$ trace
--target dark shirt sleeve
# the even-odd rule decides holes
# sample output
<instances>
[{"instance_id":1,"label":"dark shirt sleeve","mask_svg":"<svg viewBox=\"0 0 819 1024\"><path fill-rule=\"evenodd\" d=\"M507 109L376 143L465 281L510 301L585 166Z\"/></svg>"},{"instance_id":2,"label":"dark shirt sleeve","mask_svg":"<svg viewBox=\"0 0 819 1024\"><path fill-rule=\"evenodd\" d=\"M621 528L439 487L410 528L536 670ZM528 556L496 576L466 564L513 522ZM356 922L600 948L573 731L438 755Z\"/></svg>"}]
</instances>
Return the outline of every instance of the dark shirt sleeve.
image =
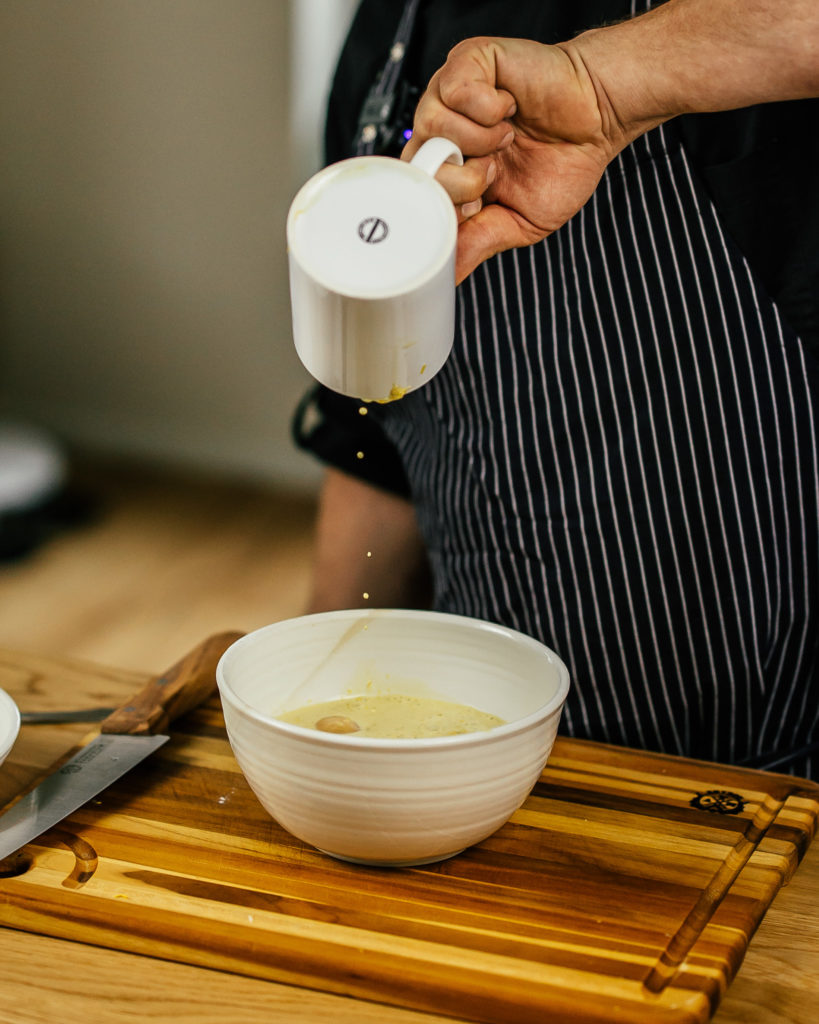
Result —
<instances>
[{"instance_id":1,"label":"dark shirt sleeve","mask_svg":"<svg viewBox=\"0 0 819 1024\"><path fill-rule=\"evenodd\" d=\"M298 447L311 453L324 463L383 489L404 497L409 497L409 486L398 454L383 432L373 415L361 413L362 401L337 394L317 384L301 401L292 422L294 440Z\"/></svg>"}]
</instances>

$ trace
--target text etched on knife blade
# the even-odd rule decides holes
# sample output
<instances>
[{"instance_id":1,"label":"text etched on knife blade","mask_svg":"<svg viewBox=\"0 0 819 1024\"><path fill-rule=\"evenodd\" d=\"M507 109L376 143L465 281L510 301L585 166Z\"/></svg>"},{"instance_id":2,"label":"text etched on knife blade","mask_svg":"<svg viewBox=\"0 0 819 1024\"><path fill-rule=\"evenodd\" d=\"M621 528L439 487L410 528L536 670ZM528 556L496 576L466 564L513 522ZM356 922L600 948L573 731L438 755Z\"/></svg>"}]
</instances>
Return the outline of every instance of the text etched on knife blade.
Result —
<instances>
[{"instance_id":1,"label":"text etched on knife blade","mask_svg":"<svg viewBox=\"0 0 819 1024\"><path fill-rule=\"evenodd\" d=\"M79 754L68 764L59 769L60 774L74 774L82 770L82 768L96 759L106 748L108 744L91 744L87 749Z\"/></svg>"}]
</instances>

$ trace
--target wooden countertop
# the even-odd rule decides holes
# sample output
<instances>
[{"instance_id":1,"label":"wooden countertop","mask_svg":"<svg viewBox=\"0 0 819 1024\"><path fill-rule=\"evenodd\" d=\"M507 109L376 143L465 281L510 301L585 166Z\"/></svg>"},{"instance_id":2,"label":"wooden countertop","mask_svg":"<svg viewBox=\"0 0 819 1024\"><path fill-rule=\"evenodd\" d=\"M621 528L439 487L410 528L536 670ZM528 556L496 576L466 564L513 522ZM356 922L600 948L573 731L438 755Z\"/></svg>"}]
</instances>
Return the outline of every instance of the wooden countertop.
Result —
<instances>
[{"instance_id":1,"label":"wooden countertop","mask_svg":"<svg viewBox=\"0 0 819 1024\"><path fill-rule=\"evenodd\" d=\"M0 932L0 986L4 997L0 1004L0 1021L16 1024L83 1018L106 1024L139 1015L146 1022L241 1020L247 1022L333 1022L337 1024L450 1024L454 1018L388 1006L247 977L4 928ZM779 892L754 936L738 974L712 1020L718 1024L813 1024L819 999L819 844L813 843L789 885ZM24 710L37 710L115 704L131 695L146 680L143 675L74 661L47 658L0 648L0 684ZM0 807L88 733L88 725L26 726L0 772Z\"/></svg>"}]
</instances>

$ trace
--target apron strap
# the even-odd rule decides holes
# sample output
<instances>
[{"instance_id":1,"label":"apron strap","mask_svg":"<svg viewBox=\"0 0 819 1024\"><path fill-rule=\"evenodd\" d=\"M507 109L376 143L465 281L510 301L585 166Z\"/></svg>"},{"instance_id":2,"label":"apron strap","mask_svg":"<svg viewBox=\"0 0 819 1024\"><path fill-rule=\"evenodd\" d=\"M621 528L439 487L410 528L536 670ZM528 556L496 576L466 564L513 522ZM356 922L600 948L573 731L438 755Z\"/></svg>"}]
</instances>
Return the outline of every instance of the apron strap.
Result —
<instances>
[{"instance_id":1,"label":"apron strap","mask_svg":"<svg viewBox=\"0 0 819 1024\"><path fill-rule=\"evenodd\" d=\"M355 148L356 155L370 155L385 148L392 140L394 125L390 123L394 115L401 112L397 103L400 92L398 86L406 52L414 27L421 0L407 0L390 49L388 59L377 80L369 91L359 116Z\"/></svg>"}]
</instances>

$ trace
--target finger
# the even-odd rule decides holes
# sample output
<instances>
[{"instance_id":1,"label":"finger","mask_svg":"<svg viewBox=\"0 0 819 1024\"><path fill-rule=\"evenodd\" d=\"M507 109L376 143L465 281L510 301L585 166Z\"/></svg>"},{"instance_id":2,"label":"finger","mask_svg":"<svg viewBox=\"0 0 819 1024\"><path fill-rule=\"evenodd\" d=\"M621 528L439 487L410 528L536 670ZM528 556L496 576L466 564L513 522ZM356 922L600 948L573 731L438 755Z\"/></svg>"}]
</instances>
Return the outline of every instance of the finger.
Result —
<instances>
[{"instance_id":1,"label":"finger","mask_svg":"<svg viewBox=\"0 0 819 1024\"><path fill-rule=\"evenodd\" d=\"M442 137L456 143L465 157L487 156L509 145L514 138L514 130L509 122L503 121L490 127L483 126L439 103L430 101L428 105L417 107L412 136L401 156L405 159L411 158L426 140L433 137Z\"/></svg>"},{"instance_id":2,"label":"finger","mask_svg":"<svg viewBox=\"0 0 819 1024\"><path fill-rule=\"evenodd\" d=\"M476 201L483 195L494 177L495 164L491 157L470 158L461 166L445 163L439 169L435 177L445 189L456 206Z\"/></svg>"},{"instance_id":3,"label":"finger","mask_svg":"<svg viewBox=\"0 0 819 1024\"><path fill-rule=\"evenodd\" d=\"M462 205L458 208L458 217L461 222L466 220L476 215L482 209L483 203L481 199L478 199Z\"/></svg>"},{"instance_id":4,"label":"finger","mask_svg":"<svg viewBox=\"0 0 819 1024\"><path fill-rule=\"evenodd\" d=\"M485 127L493 126L514 114L516 107L514 96L507 90L497 87L494 49L491 44L485 47L472 45L470 40L454 49L450 54L446 63L433 77L430 83L430 91L436 95L444 106L463 115L472 121Z\"/></svg>"},{"instance_id":5,"label":"finger","mask_svg":"<svg viewBox=\"0 0 819 1024\"><path fill-rule=\"evenodd\" d=\"M496 71L493 45L473 45L474 41L470 40L456 47L450 54L445 65L434 74L415 111L413 132L408 151L410 157L427 138L442 136L457 143L466 156L486 155L509 144L515 135L508 119L517 111L514 97L507 90L494 87Z\"/></svg>"}]
</instances>

